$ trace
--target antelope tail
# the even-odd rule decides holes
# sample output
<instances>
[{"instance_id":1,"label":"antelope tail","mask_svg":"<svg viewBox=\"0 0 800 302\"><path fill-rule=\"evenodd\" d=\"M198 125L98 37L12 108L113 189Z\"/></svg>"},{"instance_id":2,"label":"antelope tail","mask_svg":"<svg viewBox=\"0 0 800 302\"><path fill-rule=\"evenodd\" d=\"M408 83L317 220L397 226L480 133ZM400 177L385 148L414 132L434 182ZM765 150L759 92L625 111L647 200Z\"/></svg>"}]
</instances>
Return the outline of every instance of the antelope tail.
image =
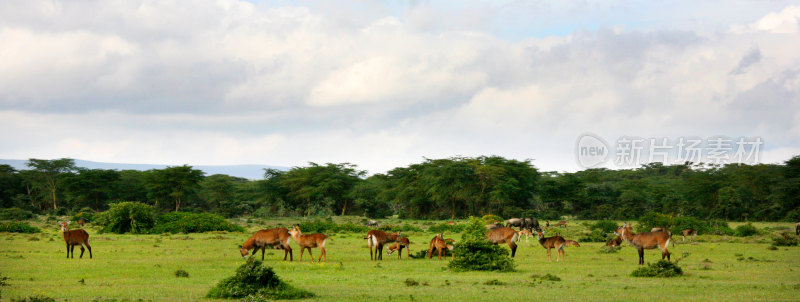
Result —
<instances>
[{"instance_id":1,"label":"antelope tail","mask_svg":"<svg viewBox=\"0 0 800 302\"><path fill-rule=\"evenodd\" d=\"M575 241L571 240L566 240L565 243L565 245L570 246L580 247L579 243Z\"/></svg>"},{"instance_id":2,"label":"antelope tail","mask_svg":"<svg viewBox=\"0 0 800 302\"><path fill-rule=\"evenodd\" d=\"M520 233L515 232L512 238L512 242L518 242L520 237L519 234Z\"/></svg>"}]
</instances>

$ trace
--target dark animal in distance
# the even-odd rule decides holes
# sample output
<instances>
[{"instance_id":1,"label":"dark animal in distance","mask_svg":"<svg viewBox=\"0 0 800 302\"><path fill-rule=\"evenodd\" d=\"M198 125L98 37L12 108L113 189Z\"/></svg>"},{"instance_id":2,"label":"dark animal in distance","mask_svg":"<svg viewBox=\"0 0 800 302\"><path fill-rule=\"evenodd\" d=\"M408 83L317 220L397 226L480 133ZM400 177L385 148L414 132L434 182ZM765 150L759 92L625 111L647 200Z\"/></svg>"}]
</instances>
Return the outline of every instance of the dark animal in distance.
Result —
<instances>
[{"instance_id":1,"label":"dark animal in distance","mask_svg":"<svg viewBox=\"0 0 800 302\"><path fill-rule=\"evenodd\" d=\"M402 238L401 233L399 232L392 234L387 233L383 231L377 230L370 230L364 238L368 241L370 252L371 260L382 260L383 248L385 244L396 242L400 238ZM373 248L376 248L375 252L373 257Z\"/></svg>"},{"instance_id":2,"label":"dark animal in distance","mask_svg":"<svg viewBox=\"0 0 800 302\"><path fill-rule=\"evenodd\" d=\"M518 227L522 229L535 230L541 230L538 221L534 218L511 218L506 221L506 227Z\"/></svg>"},{"instance_id":3,"label":"dark animal in distance","mask_svg":"<svg viewBox=\"0 0 800 302\"><path fill-rule=\"evenodd\" d=\"M644 266L644 249L650 249L659 248L662 252L662 260L665 259L670 260L670 254L667 248L671 239L671 232L667 230L666 232L662 231L656 232L635 233L631 230L632 226L626 223L616 229L615 234L631 244L637 249L639 256L639 264Z\"/></svg>"},{"instance_id":4,"label":"dark animal in distance","mask_svg":"<svg viewBox=\"0 0 800 302\"><path fill-rule=\"evenodd\" d=\"M288 229L284 228L272 228L274 229L260 230L253 234L243 245L239 245L240 253L243 258L248 258L250 250L253 250L252 255L255 255L260 248L262 252L262 262L264 259L265 250L268 246L277 249L283 249L285 253L284 258L285 262L288 254L289 261L293 261L292 250L289 243L291 236Z\"/></svg>"},{"instance_id":5,"label":"dark animal in distance","mask_svg":"<svg viewBox=\"0 0 800 302\"><path fill-rule=\"evenodd\" d=\"M73 230L69 230L68 226L72 221L63 222L59 221L61 227L62 235L64 239L66 244L67 254L67 258L70 258L70 253L74 259L74 248L76 245L80 245L81 254L80 254L79 258L82 258L85 250L83 246L85 245L88 250L90 254L90 260L92 257L92 250L88 240L89 236L85 230L81 229Z\"/></svg>"},{"instance_id":6,"label":"dark animal in distance","mask_svg":"<svg viewBox=\"0 0 800 302\"><path fill-rule=\"evenodd\" d=\"M301 232L299 224L288 231L294 240L301 247L301 252L299 262L301 262L304 250L308 249L311 260L312 263L314 259L312 253L311 248L319 247L321 249L321 253L318 262L322 261L322 259L327 259L326 256L325 244L328 238L328 236L319 233L311 234L306 235Z\"/></svg>"},{"instance_id":7,"label":"dark animal in distance","mask_svg":"<svg viewBox=\"0 0 800 302\"><path fill-rule=\"evenodd\" d=\"M487 232L486 236L492 243L496 245L500 243L506 243L511 250L511 254L512 258L514 258L517 247L516 241L518 241L519 237L518 233L514 229L507 227L500 227Z\"/></svg>"}]
</instances>

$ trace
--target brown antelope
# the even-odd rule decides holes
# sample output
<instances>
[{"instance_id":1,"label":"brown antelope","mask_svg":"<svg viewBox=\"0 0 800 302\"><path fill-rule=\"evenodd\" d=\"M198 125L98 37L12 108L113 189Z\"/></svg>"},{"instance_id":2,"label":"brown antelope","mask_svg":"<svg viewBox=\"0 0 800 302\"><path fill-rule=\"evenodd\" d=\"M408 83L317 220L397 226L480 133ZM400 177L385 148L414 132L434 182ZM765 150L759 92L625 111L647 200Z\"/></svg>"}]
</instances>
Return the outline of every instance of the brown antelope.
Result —
<instances>
[{"instance_id":1,"label":"brown antelope","mask_svg":"<svg viewBox=\"0 0 800 302\"><path fill-rule=\"evenodd\" d=\"M622 240L621 236L618 236L614 239L609 240L606 242L606 246L615 247L620 246L622 241Z\"/></svg>"},{"instance_id":2,"label":"brown antelope","mask_svg":"<svg viewBox=\"0 0 800 302\"><path fill-rule=\"evenodd\" d=\"M450 221L446 223L448 224L446 225L452 225L450 226L455 225L455 222L454 221Z\"/></svg>"},{"instance_id":3,"label":"brown antelope","mask_svg":"<svg viewBox=\"0 0 800 302\"><path fill-rule=\"evenodd\" d=\"M521 238L522 238L524 235L527 243L529 240L529 238L533 237L531 230L525 229L522 230L518 232L518 237Z\"/></svg>"},{"instance_id":4,"label":"brown antelope","mask_svg":"<svg viewBox=\"0 0 800 302\"><path fill-rule=\"evenodd\" d=\"M81 229L73 230L69 230L68 226L72 221L65 222L59 221L61 227L62 235L66 243L67 254L67 258L70 258L70 253L74 259L74 248L76 245L80 245L81 254L80 254L79 258L82 258L85 250L83 246L85 245L88 250L90 254L90 260L92 257L92 251L88 241L89 235L85 230Z\"/></svg>"},{"instance_id":5,"label":"brown antelope","mask_svg":"<svg viewBox=\"0 0 800 302\"><path fill-rule=\"evenodd\" d=\"M77 222L77 224L81 226L81 229L85 224L86 222L84 218L80 218Z\"/></svg>"},{"instance_id":6,"label":"brown antelope","mask_svg":"<svg viewBox=\"0 0 800 302\"><path fill-rule=\"evenodd\" d=\"M571 240L565 240L562 236L557 235L550 237L544 237L543 232L537 230L537 238L539 242L547 251L548 261L552 261L551 258L551 249L555 248L557 252L557 263L561 260L565 260L565 255L564 246L573 246L577 247L581 246L575 241Z\"/></svg>"},{"instance_id":7,"label":"brown antelope","mask_svg":"<svg viewBox=\"0 0 800 302\"><path fill-rule=\"evenodd\" d=\"M682 231L683 237L683 241L685 241L686 237L686 236L690 236L691 240L693 241L694 238L697 234L697 230L693 229L694 228L690 228Z\"/></svg>"},{"instance_id":8,"label":"brown antelope","mask_svg":"<svg viewBox=\"0 0 800 302\"><path fill-rule=\"evenodd\" d=\"M402 255L402 251L404 247L407 251L407 256L411 257L410 256L410 242L408 238L404 237L403 237L399 239L398 238L398 242L396 242L390 246L387 247L387 254L390 255L395 251L399 250L398 254L398 258L401 259Z\"/></svg>"},{"instance_id":9,"label":"brown antelope","mask_svg":"<svg viewBox=\"0 0 800 302\"><path fill-rule=\"evenodd\" d=\"M302 258L304 250L307 249L309 250L309 254L311 258L311 262L313 262L313 257L311 249L318 247L322 250L320 256L317 261L320 262L323 258L327 261L325 246L324 248L328 236L319 233L311 234L306 235L301 232L299 224L296 224L292 229L288 231L294 241L297 242L301 249L301 253L300 255L299 262L302 262Z\"/></svg>"},{"instance_id":10,"label":"brown antelope","mask_svg":"<svg viewBox=\"0 0 800 302\"><path fill-rule=\"evenodd\" d=\"M400 238L402 238L401 233L399 232L393 234L387 233L383 231L377 230L370 230L364 238L367 239L370 251L371 260L382 260L383 248L387 243L391 243L396 242ZM373 257L373 247L377 248L376 249Z\"/></svg>"},{"instance_id":11,"label":"brown antelope","mask_svg":"<svg viewBox=\"0 0 800 302\"><path fill-rule=\"evenodd\" d=\"M633 245L638 250L639 258L639 264L644 266L644 249L653 249L657 247L662 251L662 260L665 258L670 261L670 254L667 248L671 239L671 233L669 230L656 232L633 233L629 224L626 223L616 229L615 234Z\"/></svg>"},{"instance_id":12,"label":"brown antelope","mask_svg":"<svg viewBox=\"0 0 800 302\"><path fill-rule=\"evenodd\" d=\"M511 254L512 258L514 258L517 247L516 241L518 241L519 237L518 233L514 229L507 227L500 227L490 231L486 233L487 238L494 244L505 243L509 246L511 250Z\"/></svg>"},{"instance_id":13,"label":"brown antelope","mask_svg":"<svg viewBox=\"0 0 800 302\"><path fill-rule=\"evenodd\" d=\"M567 226L567 221L561 220L563 221L560 221L553 226L557 226L566 228Z\"/></svg>"},{"instance_id":14,"label":"brown antelope","mask_svg":"<svg viewBox=\"0 0 800 302\"><path fill-rule=\"evenodd\" d=\"M434 249L438 251L438 259L441 260L444 250L447 249L451 251L451 259L454 259L454 255L452 252L454 246L450 244L447 244L451 242L454 243L456 242L452 239L444 239L442 234L439 233L431 240L428 252L428 258L431 259L433 254Z\"/></svg>"},{"instance_id":15,"label":"brown antelope","mask_svg":"<svg viewBox=\"0 0 800 302\"><path fill-rule=\"evenodd\" d=\"M250 250L253 250L252 255L255 255L260 248L262 252L262 262L264 259L265 250L268 246L277 249L283 249L285 253L284 258L285 262L288 254L289 258L289 261L293 261L292 249L289 244L289 241L291 236L287 228L272 228L274 229L260 230L253 234L243 245L239 245L240 253L243 258L247 258Z\"/></svg>"}]
</instances>

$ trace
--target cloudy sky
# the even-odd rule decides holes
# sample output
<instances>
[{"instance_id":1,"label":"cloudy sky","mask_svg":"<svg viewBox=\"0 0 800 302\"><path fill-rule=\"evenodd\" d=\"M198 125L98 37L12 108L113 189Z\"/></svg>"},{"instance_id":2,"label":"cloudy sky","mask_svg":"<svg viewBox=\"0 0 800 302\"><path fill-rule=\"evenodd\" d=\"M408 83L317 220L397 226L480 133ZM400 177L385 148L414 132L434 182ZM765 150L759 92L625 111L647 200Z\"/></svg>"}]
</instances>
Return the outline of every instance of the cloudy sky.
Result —
<instances>
[{"instance_id":1,"label":"cloudy sky","mask_svg":"<svg viewBox=\"0 0 800 302\"><path fill-rule=\"evenodd\" d=\"M762 138L759 162L780 162L800 153L800 5L795 1L271 1L204 0L110 1L0 0L0 158L13 159L68 157L93 161L179 165L263 164L300 167L308 162L350 162L374 174L429 158L490 155L529 160L543 170L574 171L581 168L576 160L576 143L582 134L591 133L614 145L620 137L667 138L672 142L684 137Z\"/></svg>"}]
</instances>

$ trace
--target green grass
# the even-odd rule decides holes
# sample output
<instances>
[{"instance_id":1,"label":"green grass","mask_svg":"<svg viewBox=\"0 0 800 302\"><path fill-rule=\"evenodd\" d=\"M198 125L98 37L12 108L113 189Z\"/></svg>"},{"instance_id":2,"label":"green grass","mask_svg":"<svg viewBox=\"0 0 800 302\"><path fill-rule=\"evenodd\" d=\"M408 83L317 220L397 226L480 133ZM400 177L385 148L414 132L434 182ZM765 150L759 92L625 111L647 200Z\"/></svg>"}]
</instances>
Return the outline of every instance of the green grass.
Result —
<instances>
[{"instance_id":1,"label":"green grass","mask_svg":"<svg viewBox=\"0 0 800 302\"><path fill-rule=\"evenodd\" d=\"M675 258L686 252L690 255L679 263L685 274L674 278L634 278L630 273L638 268L636 251L625 242L621 251L609 254L600 253L601 243L581 243L581 248L567 247L565 263L547 262L545 250L534 240L520 242L516 257L517 271L509 273L477 272L455 273L445 270L448 261L399 259L385 254L383 262L371 262L363 234L329 234L333 240L327 243L328 262L310 264L307 252L302 263L298 263L299 249L293 241L295 262L282 262L283 251L268 250L265 261L283 280L296 287L313 292L316 296L310 300L333 301L362 300L398 300L403 301L525 299L572 301L623 300L690 301L751 300L796 301L800 288L800 247L780 247L776 250L767 250L768 244L755 239L700 235L704 242L682 243L678 235L676 248L669 247ZM266 225L288 225L297 221L286 219L278 221L255 221L251 224L241 223L249 229L247 233L222 233L154 235L126 235L98 234L94 228L88 228L95 259L88 259L88 251L83 259L65 259L65 246L57 227L42 222L38 226L45 232L40 234L0 233L0 275L9 277L7 286L1 287L3 300L39 295L51 296L57 300L83 301L96 299L193 300L214 300L203 298L211 287L234 273L243 262L236 248L254 231ZM433 232L403 233L410 238L412 253L426 248ZM575 239L588 230L584 224L572 222L568 229L557 230L568 239ZM660 259L660 251L650 250L645 253L645 262L654 262ZM758 228L792 225L788 223L756 224ZM185 270L190 277L181 279L174 275L177 270ZM432 225L439 222L411 221L419 226ZM460 239L459 234L446 234L448 238ZM414 280L419 285L407 286L408 279ZM562 281L550 281L546 274L556 277ZM319 249L314 249L315 256L319 256Z\"/></svg>"}]
</instances>

